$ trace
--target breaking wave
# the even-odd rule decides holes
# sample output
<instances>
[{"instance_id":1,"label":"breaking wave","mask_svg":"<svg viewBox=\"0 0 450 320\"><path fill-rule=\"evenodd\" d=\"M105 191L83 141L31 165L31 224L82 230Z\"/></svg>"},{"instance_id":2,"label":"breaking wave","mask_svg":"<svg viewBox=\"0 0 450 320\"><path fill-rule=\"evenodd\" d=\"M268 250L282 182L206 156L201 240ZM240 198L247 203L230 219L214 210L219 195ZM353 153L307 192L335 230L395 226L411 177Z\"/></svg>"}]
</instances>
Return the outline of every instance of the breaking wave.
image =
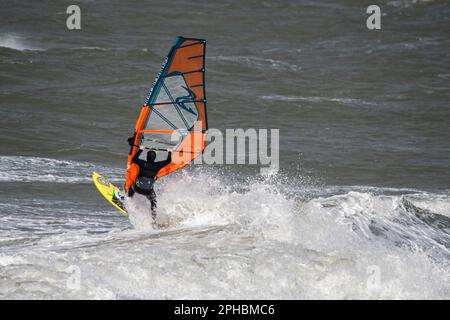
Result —
<instances>
[{"instance_id":1,"label":"breaking wave","mask_svg":"<svg viewBox=\"0 0 450 320\"><path fill-rule=\"evenodd\" d=\"M31 250L25 244L13 251L7 251L0 256L5 282L0 290L0 296L14 298L107 298L182 299L186 298L325 299L404 299L408 298L445 299L450 297L450 267L449 263L450 233L450 195L401 190L352 187L318 190L286 177L252 178L244 181L238 177L209 170L191 169L161 180L157 187L158 205L157 225L152 224L147 199L138 195L128 203L131 224L126 227L125 219L112 210L109 220L106 213L101 215L94 227L103 232L98 234L87 233L82 227L36 239ZM68 288L67 281L73 274L74 268L80 271L80 289ZM121 219L123 224L106 225L117 219Z\"/></svg>"},{"instance_id":2,"label":"breaking wave","mask_svg":"<svg viewBox=\"0 0 450 320\"><path fill-rule=\"evenodd\" d=\"M27 43L26 42L23 37L18 36L9 34L3 34L5 35L0 35L0 47L8 48L11 49L19 51L24 51L31 50L36 51L42 50L42 49L32 46Z\"/></svg>"},{"instance_id":3,"label":"breaking wave","mask_svg":"<svg viewBox=\"0 0 450 320\"><path fill-rule=\"evenodd\" d=\"M110 177L111 181L117 181L123 178L123 170L101 166L97 165L93 163L53 159L49 158L18 156L0 156L0 182L44 182L67 183L84 183L91 182L91 178L92 172L96 170L106 174Z\"/></svg>"}]
</instances>

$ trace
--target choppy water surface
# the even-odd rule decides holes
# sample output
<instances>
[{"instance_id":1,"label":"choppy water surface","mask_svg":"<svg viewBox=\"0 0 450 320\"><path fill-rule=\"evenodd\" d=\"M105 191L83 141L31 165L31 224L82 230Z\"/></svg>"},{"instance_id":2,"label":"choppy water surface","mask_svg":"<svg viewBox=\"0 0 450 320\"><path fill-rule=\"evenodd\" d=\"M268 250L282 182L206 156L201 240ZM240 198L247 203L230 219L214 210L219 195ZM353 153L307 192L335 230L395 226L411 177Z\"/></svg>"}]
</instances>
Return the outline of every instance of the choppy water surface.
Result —
<instances>
[{"instance_id":1,"label":"choppy water surface","mask_svg":"<svg viewBox=\"0 0 450 320\"><path fill-rule=\"evenodd\" d=\"M65 24L68 2L2 1L0 12L0 299L45 298L106 298L121 299L222 298L353 299L450 298L450 174L449 35L450 5L444 1L383 1L378 3L382 11L382 31L368 31L365 25L367 3L357 1L226 2L191 1L81 1L82 31L68 31ZM280 174L262 178L254 166L192 166L161 180L157 187L160 229L152 228L145 199L138 197L129 204L131 219L124 218L101 198L89 179L95 169L119 185L123 179L128 137L148 89L176 35L207 38L207 83L209 126L216 128L280 128Z\"/></svg>"}]
</instances>

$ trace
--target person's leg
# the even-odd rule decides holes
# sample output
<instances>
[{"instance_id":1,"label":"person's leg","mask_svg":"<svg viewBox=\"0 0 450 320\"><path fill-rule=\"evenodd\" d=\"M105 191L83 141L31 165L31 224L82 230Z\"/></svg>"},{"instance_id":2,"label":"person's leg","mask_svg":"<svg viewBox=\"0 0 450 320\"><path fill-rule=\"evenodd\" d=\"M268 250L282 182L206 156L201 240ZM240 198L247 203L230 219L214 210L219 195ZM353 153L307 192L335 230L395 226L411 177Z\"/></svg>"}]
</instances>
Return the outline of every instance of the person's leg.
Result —
<instances>
[{"instance_id":1,"label":"person's leg","mask_svg":"<svg viewBox=\"0 0 450 320\"><path fill-rule=\"evenodd\" d=\"M128 195L129 197L133 197L133 196L135 192L133 188L133 186L131 186L128 191Z\"/></svg>"},{"instance_id":2,"label":"person's leg","mask_svg":"<svg viewBox=\"0 0 450 320\"><path fill-rule=\"evenodd\" d=\"M152 188L147 196L151 203L151 207L152 217L155 218L156 216L156 211L157 205L156 194L153 188Z\"/></svg>"}]
</instances>

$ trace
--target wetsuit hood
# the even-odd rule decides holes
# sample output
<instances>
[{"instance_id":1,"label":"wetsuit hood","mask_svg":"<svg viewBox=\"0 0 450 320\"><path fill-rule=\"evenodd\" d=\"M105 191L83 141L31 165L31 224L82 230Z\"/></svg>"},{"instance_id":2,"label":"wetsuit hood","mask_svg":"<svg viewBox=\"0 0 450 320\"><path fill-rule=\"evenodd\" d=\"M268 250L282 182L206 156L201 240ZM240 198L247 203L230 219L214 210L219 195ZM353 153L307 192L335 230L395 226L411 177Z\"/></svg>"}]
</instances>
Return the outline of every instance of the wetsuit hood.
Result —
<instances>
[{"instance_id":1,"label":"wetsuit hood","mask_svg":"<svg viewBox=\"0 0 450 320\"><path fill-rule=\"evenodd\" d=\"M150 163L154 163L156 156L156 152L154 151L148 151L147 156L147 162Z\"/></svg>"}]
</instances>

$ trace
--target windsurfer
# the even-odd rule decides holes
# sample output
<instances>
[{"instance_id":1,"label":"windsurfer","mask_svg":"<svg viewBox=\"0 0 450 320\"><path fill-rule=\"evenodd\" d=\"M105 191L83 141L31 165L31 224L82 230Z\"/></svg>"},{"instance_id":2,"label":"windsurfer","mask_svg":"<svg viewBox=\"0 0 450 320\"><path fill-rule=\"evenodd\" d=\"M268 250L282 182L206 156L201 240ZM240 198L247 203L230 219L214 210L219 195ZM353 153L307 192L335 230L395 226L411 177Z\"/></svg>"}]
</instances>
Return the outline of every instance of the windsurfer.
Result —
<instances>
[{"instance_id":1,"label":"windsurfer","mask_svg":"<svg viewBox=\"0 0 450 320\"><path fill-rule=\"evenodd\" d=\"M142 145L137 151L132 159L132 163L133 163L139 166L139 174L129 190L128 191L128 196L132 197L135 192L145 195L151 202L151 206L152 216L155 217L157 204L156 195L154 189L155 176L157 175L158 171L170 163L172 159L172 153L171 149L168 149L168 155L166 160L160 161L155 162L156 152L152 150L147 151L146 161L139 158L142 153L145 149Z\"/></svg>"}]
</instances>

